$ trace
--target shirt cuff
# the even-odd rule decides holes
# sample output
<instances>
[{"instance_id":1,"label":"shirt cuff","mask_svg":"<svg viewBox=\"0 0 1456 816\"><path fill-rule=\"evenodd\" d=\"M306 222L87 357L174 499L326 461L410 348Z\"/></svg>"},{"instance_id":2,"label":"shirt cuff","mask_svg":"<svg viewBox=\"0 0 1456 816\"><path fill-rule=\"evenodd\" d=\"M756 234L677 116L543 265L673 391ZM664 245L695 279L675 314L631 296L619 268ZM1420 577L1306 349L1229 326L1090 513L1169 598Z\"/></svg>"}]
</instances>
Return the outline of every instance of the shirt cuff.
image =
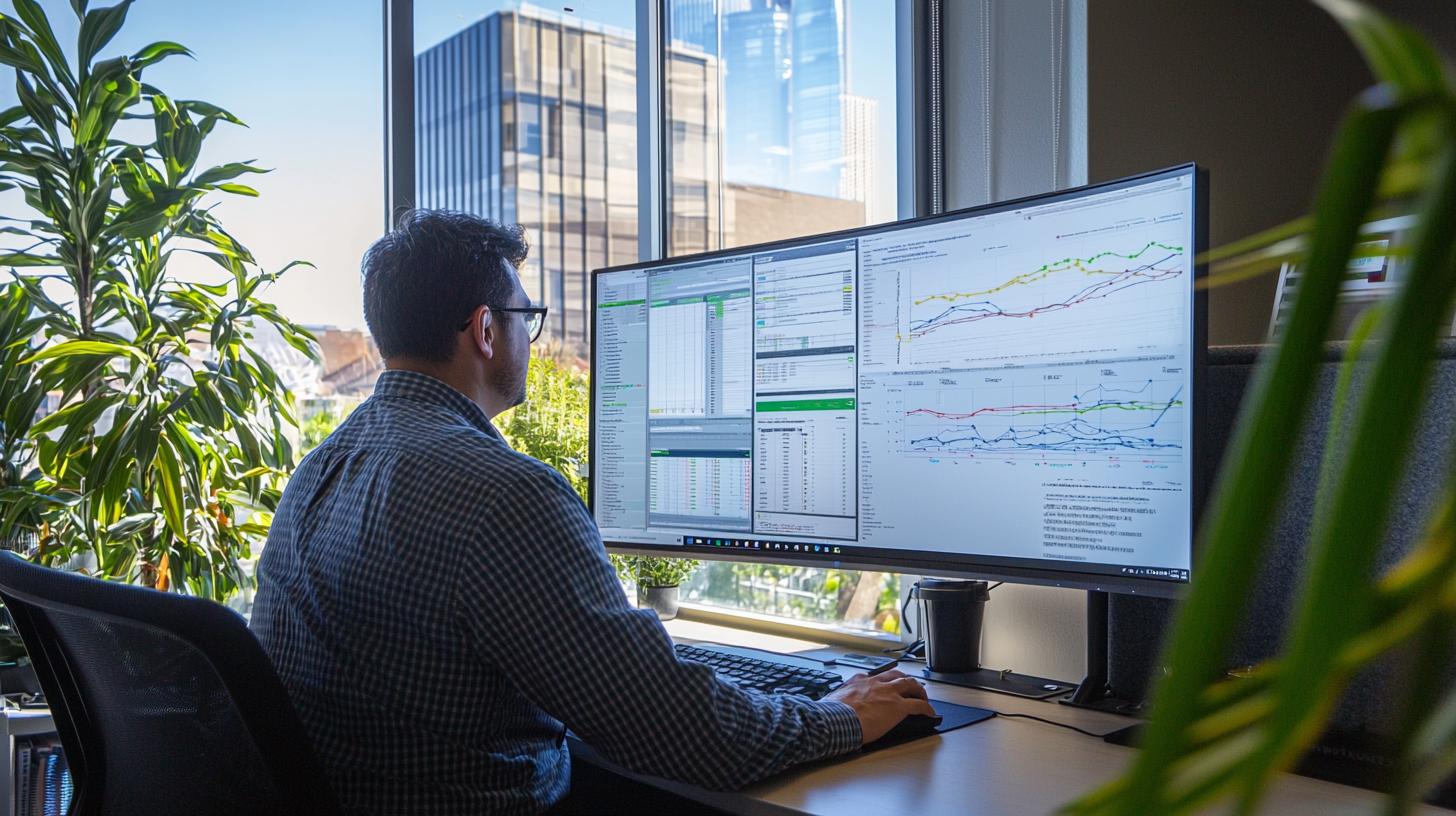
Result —
<instances>
[{"instance_id":1,"label":"shirt cuff","mask_svg":"<svg viewBox=\"0 0 1456 816\"><path fill-rule=\"evenodd\" d=\"M827 751L825 756L833 756L858 749L862 744L863 738L860 720L854 709L846 704L834 701L822 701L818 703L825 718L828 728Z\"/></svg>"}]
</instances>

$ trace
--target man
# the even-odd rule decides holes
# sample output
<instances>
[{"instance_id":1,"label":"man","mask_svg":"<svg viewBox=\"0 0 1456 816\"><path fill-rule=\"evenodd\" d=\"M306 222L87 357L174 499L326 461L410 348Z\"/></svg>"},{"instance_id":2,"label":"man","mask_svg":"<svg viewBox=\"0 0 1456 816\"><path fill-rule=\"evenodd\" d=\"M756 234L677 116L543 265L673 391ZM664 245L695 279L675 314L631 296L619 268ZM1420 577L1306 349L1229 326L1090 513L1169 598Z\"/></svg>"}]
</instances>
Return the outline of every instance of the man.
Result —
<instances>
[{"instance_id":1,"label":"man","mask_svg":"<svg viewBox=\"0 0 1456 816\"><path fill-rule=\"evenodd\" d=\"M795 763L840 754L879 737L909 713L933 713L918 682L897 672L853 679L823 702L746 692L716 679L710 667L680 661L655 614L628 606L589 513L564 478L543 463L511 450L491 424L491 418L524 400L529 349L545 310L532 310L515 272L528 252L521 232L466 214L416 210L369 250L363 262L365 317L387 365L373 396L302 462L280 502L261 563L252 626L276 666L345 807L378 814L537 813L565 796L570 778L565 727L628 769L716 788L739 787Z\"/></svg>"}]
</instances>

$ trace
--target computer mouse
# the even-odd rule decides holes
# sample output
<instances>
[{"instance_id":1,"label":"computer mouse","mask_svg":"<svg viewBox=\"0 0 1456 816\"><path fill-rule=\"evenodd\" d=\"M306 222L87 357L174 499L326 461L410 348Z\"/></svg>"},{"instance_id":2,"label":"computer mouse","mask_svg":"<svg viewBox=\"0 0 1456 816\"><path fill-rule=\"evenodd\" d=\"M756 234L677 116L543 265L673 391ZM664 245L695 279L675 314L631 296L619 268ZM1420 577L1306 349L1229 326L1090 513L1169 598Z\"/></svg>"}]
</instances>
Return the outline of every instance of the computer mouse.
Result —
<instances>
[{"instance_id":1,"label":"computer mouse","mask_svg":"<svg viewBox=\"0 0 1456 816\"><path fill-rule=\"evenodd\" d=\"M892 735L925 735L933 732L943 721L943 717L918 714L912 714L907 716L888 733Z\"/></svg>"}]
</instances>

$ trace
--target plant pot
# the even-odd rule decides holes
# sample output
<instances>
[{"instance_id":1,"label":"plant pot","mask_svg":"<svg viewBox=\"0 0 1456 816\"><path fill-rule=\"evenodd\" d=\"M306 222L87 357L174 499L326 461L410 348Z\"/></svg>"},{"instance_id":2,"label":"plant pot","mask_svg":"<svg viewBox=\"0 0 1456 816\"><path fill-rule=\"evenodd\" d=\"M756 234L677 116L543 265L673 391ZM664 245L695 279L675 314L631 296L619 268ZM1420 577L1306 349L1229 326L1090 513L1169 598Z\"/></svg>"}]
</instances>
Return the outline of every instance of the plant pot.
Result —
<instances>
[{"instance_id":1,"label":"plant pot","mask_svg":"<svg viewBox=\"0 0 1456 816\"><path fill-rule=\"evenodd\" d=\"M666 621L675 619L679 611L679 586L675 585L667 587L642 586L638 588L638 607L643 608L649 608L656 612L660 620Z\"/></svg>"}]
</instances>

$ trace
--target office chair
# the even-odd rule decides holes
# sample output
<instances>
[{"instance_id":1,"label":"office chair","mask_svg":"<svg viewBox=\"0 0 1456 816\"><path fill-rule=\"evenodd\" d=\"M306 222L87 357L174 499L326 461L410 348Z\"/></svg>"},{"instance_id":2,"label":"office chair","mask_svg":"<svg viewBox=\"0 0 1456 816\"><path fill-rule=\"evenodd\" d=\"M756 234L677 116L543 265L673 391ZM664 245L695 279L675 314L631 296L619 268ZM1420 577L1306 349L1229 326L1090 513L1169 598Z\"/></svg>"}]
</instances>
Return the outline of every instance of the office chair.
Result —
<instances>
[{"instance_id":1,"label":"office chair","mask_svg":"<svg viewBox=\"0 0 1456 816\"><path fill-rule=\"evenodd\" d=\"M11 552L0 552L0 594L27 648L51 710L72 775L74 792L70 813L76 816L137 814L205 816L309 816L338 814L340 807L314 755L310 741L268 657L237 613L211 601L103 581L35 566Z\"/></svg>"}]
</instances>

